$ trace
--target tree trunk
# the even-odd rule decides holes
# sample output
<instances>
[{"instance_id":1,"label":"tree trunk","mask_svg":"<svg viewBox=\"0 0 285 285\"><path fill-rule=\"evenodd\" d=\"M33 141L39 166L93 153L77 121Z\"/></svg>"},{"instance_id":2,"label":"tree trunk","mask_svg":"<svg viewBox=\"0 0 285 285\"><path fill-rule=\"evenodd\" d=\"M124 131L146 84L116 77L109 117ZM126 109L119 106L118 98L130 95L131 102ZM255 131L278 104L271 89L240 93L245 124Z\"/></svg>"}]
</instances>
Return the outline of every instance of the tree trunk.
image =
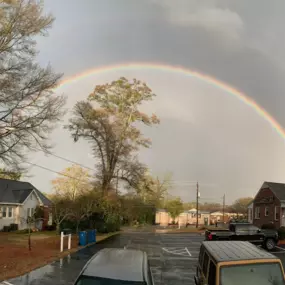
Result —
<instances>
[{"instance_id":1,"label":"tree trunk","mask_svg":"<svg viewBox=\"0 0 285 285\"><path fill-rule=\"evenodd\" d=\"M31 230L29 225L29 230L28 239L28 243L29 251L31 251Z\"/></svg>"},{"instance_id":2,"label":"tree trunk","mask_svg":"<svg viewBox=\"0 0 285 285\"><path fill-rule=\"evenodd\" d=\"M80 221L77 221L76 226L76 232L78 235L78 232Z\"/></svg>"},{"instance_id":3,"label":"tree trunk","mask_svg":"<svg viewBox=\"0 0 285 285\"><path fill-rule=\"evenodd\" d=\"M56 225L56 229L57 233L60 233L60 224L58 222Z\"/></svg>"}]
</instances>

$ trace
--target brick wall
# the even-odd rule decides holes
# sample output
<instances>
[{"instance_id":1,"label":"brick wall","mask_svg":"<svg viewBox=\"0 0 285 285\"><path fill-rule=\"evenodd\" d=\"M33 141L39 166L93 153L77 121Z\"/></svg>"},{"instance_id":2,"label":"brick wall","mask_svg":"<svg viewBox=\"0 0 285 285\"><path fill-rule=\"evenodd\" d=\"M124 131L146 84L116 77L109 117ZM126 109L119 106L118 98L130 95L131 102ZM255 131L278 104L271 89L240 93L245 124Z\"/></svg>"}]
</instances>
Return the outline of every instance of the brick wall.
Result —
<instances>
[{"instance_id":1,"label":"brick wall","mask_svg":"<svg viewBox=\"0 0 285 285\"><path fill-rule=\"evenodd\" d=\"M273 193L270 189L262 189L260 191L255 198L253 205L253 224L259 227L260 227L264 224L270 223L273 222L278 229L280 226L280 202ZM260 215L260 219L256 215L256 208L259 208ZM275 207L277 207L276 209L278 214L278 218L276 221L275 216Z\"/></svg>"}]
</instances>

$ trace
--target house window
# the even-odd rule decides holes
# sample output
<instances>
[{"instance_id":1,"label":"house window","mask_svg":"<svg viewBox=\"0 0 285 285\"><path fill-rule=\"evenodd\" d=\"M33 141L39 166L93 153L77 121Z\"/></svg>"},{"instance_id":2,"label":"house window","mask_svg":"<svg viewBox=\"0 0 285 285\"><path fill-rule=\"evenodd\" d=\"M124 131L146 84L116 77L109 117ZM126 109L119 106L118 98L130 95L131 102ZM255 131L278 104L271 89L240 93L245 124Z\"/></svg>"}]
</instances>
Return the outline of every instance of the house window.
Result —
<instances>
[{"instance_id":1,"label":"house window","mask_svg":"<svg viewBox=\"0 0 285 285\"><path fill-rule=\"evenodd\" d=\"M31 209L31 216L32 218L34 214L34 210L36 209L32 208Z\"/></svg>"},{"instance_id":2,"label":"house window","mask_svg":"<svg viewBox=\"0 0 285 285\"><path fill-rule=\"evenodd\" d=\"M278 220L279 218L279 213L278 208L279 207L275 206L275 213L274 217L275 215L275 220Z\"/></svg>"},{"instance_id":3,"label":"house window","mask_svg":"<svg viewBox=\"0 0 285 285\"><path fill-rule=\"evenodd\" d=\"M255 219L259 219L260 217L260 208L259 207L255 207Z\"/></svg>"},{"instance_id":4,"label":"house window","mask_svg":"<svg viewBox=\"0 0 285 285\"><path fill-rule=\"evenodd\" d=\"M7 217L7 207L2 207L2 217L5 218Z\"/></svg>"},{"instance_id":5,"label":"house window","mask_svg":"<svg viewBox=\"0 0 285 285\"><path fill-rule=\"evenodd\" d=\"M265 216L269 216L269 207L265 207Z\"/></svg>"},{"instance_id":6,"label":"house window","mask_svg":"<svg viewBox=\"0 0 285 285\"><path fill-rule=\"evenodd\" d=\"M13 208L12 207L8 207L8 217L11 218L13 217Z\"/></svg>"},{"instance_id":7,"label":"house window","mask_svg":"<svg viewBox=\"0 0 285 285\"><path fill-rule=\"evenodd\" d=\"M31 208L27 208L27 218L29 218L31 214Z\"/></svg>"}]
</instances>

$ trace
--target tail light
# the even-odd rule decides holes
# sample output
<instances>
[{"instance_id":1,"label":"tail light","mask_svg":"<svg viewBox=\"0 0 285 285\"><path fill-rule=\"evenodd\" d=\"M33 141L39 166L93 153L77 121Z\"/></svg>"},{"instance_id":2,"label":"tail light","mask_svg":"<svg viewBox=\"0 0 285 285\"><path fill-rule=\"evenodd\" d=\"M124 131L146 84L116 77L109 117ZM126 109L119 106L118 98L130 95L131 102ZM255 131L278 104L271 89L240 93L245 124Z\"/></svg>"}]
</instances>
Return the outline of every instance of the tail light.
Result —
<instances>
[{"instance_id":1,"label":"tail light","mask_svg":"<svg viewBox=\"0 0 285 285\"><path fill-rule=\"evenodd\" d=\"M208 239L211 240L212 240L213 237L211 233L208 235Z\"/></svg>"}]
</instances>

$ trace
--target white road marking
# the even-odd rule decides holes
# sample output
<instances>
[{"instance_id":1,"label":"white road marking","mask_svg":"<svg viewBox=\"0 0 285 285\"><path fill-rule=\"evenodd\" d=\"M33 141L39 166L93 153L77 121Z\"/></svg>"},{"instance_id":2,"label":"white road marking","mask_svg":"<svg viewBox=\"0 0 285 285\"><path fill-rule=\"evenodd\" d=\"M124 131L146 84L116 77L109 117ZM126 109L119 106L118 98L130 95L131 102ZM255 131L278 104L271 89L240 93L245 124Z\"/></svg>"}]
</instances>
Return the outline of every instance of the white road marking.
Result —
<instances>
[{"instance_id":1,"label":"white road marking","mask_svg":"<svg viewBox=\"0 0 285 285\"><path fill-rule=\"evenodd\" d=\"M192 256L188 249L186 247L182 248L164 248L163 246L162 250L168 253L176 255L186 256L190 256L190 257Z\"/></svg>"},{"instance_id":2,"label":"white road marking","mask_svg":"<svg viewBox=\"0 0 285 285\"><path fill-rule=\"evenodd\" d=\"M190 256L192 256L190 252L186 246L185 249L189 255Z\"/></svg>"},{"instance_id":3,"label":"white road marking","mask_svg":"<svg viewBox=\"0 0 285 285\"><path fill-rule=\"evenodd\" d=\"M7 281L2 281L1 285L2 284L9 285L13 285L13 284Z\"/></svg>"},{"instance_id":4,"label":"white road marking","mask_svg":"<svg viewBox=\"0 0 285 285\"><path fill-rule=\"evenodd\" d=\"M270 251L270 253L285 253L285 249L281 247L277 246L274 246L277 248L283 251L279 252L281 251L275 252L277 251L274 252Z\"/></svg>"}]
</instances>

